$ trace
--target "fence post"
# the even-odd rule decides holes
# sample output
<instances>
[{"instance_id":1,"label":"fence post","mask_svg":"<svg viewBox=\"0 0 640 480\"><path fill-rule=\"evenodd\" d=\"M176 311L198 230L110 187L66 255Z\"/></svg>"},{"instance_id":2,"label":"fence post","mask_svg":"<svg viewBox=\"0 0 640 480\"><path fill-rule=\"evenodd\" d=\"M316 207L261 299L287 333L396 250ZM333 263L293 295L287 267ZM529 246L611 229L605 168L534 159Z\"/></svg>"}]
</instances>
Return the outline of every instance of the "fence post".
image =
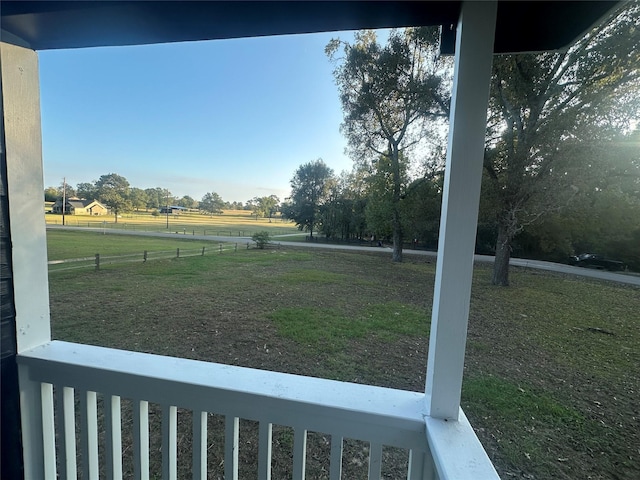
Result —
<instances>
[{"instance_id":1,"label":"fence post","mask_svg":"<svg viewBox=\"0 0 640 480\"><path fill-rule=\"evenodd\" d=\"M143 256L143 262L146 262L147 260L147 254L148 254L147 250L145 250Z\"/></svg>"},{"instance_id":2,"label":"fence post","mask_svg":"<svg viewBox=\"0 0 640 480\"><path fill-rule=\"evenodd\" d=\"M180 255L180 250L181 249L177 248L177 253L176 251L177 257L178 259Z\"/></svg>"},{"instance_id":3,"label":"fence post","mask_svg":"<svg viewBox=\"0 0 640 480\"><path fill-rule=\"evenodd\" d=\"M237 252L238 245L236 242L235 246L235 250L233 251Z\"/></svg>"},{"instance_id":4,"label":"fence post","mask_svg":"<svg viewBox=\"0 0 640 480\"><path fill-rule=\"evenodd\" d=\"M202 250L202 256L204 256L205 252L205 248L203 245Z\"/></svg>"},{"instance_id":5,"label":"fence post","mask_svg":"<svg viewBox=\"0 0 640 480\"><path fill-rule=\"evenodd\" d=\"M95 263L96 271L99 270L100 264L100 255L101 254L97 253L95 255Z\"/></svg>"},{"instance_id":6,"label":"fence post","mask_svg":"<svg viewBox=\"0 0 640 480\"><path fill-rule=\"evenodd\" d=\"M219 250L221 254L222 252L222 244L219 244Z\"/></svg>"},{"instance_id":7,"label":"fence post","mask_svg":"<svg viewBox=\"0 0 640 480\"><path fill-rule=\"evenodd\" d=\"M248 246L245 248L249 249L249 247L250 243L248 241L246 245Z\"/></svg>"},{"instance_id":8,"label":"fence post","mask_svg":"<svg viewBox=\"0 0 640 480\"><path fill-rule=\"evenodd\" d=\"M195 231L194 229L192 234L193 234L194 237L195 235Z\"/></svg>"}]
</instances>

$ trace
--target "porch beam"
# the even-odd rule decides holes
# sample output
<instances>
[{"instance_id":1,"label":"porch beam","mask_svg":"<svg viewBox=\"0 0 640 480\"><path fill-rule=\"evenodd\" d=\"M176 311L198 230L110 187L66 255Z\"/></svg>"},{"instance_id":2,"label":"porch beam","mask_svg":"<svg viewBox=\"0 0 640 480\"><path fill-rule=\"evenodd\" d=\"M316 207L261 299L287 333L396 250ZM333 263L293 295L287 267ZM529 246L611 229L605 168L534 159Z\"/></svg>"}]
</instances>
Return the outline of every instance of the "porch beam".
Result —
<instances>
[{"instance_id":1,"label":"porch beam","mask_svg":"<svg viewBox=\"0 0 640 480\"><path fill-rule=\"evenodd\" d=\"M497 6L496 2L470 2L463 3L456 34L456 49L449 132L437 259L437 263L426 379L426 411L432 418L458 420L468 320L483 159L485 133Z\"/></svg>"}]
</instances>

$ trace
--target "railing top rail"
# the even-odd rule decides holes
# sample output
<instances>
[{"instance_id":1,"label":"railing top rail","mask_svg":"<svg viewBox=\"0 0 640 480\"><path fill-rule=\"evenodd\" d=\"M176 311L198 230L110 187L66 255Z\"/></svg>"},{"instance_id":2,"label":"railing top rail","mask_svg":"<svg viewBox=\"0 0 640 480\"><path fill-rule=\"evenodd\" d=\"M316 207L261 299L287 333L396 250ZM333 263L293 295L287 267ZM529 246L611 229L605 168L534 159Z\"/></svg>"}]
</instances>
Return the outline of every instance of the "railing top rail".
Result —
<instances>
[{"instance_id":1,"label":"railing top rail","mask_svg":"<svg viewBox=\"0 0 640 480\"><path fill-rule=\"evenodd\" d=\"M444 480L499 480L500 478L475 433L464 412L460 408L458 421L448 421L430 417L426 418L427 435L430 450L439 479Z\"/></svg>"},{"instance_id":2,"label":"railing top rail","mask_svg":"<svg viewBox=\"0 0 640 480\"><path fill-rule=\"evenodd\" d=\"M350 438L379 438L385 444L407 448L426 447L424 412L424 394L420 393L241 367L57 341L24 352L17 357L18 364L28 366L32 380L69 386L86 390L119 395L125 397L236 416L253 420L267 420L274 423L293 426L304 425L306 429L331 433L348 432Z\"/></svg>"}]
</instances>

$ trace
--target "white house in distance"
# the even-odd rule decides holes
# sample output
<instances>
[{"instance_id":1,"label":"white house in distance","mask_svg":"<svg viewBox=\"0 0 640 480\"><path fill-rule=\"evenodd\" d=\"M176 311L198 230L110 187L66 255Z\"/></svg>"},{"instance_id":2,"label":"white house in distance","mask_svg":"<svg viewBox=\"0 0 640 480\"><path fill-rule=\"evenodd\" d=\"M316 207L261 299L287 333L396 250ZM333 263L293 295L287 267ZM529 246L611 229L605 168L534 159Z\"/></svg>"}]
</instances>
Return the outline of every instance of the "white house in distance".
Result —
<instances>
[{"instance_id":1,"label":"white house in distance","mask_svg":"<svg viewBox=\"0 0 640 480\"><path fill-rule=\"evenodd\" d=\"M93 200L80 199L76 197L72 197L65 200L65 209L64 213L68 215L89 215L94 216L107 215L109 211L108 207L97 201ZM62 199L58 199L52 207L52 213L57 214L62 214Z\"/></svg>"},{"instance_id":2,"label":"white house in distance","mask_svg":"<svg viewBox=\"0 0 640 480\"><path fill-rule=\"evenodd\" d=\"M293 478L304 479L307 430L330 435L330 479L340 480L343 438L352 438L369 442L369 479L380 479L383 445L409 450L407 479L496 479L497 474L460 407L460 400L492 58L494 54L564 49L619 2L603 1L527 1L261 2L91 2L48 2L3 0L1 12L1 57L2 101L0 185L1 319L1 367L2 479L67 479L97 479L100 469L113 479L123 478L121 398L133 399L133 449L135 478L149 478L149 402L162 405L163 479L176 479L176 420L178 407L192 411L192 479L207 479L207 414L214 413L225 416L225 479L238 480L239 418L259 421L258 478L270 480L272 424L293 427ZM425 391L418 393L104 348L51 340L45 223L42 214L43 179L37 50L127 45L418 25L442 25L444 43L456 56L437 266ZM98 422L98 396L101 400L104 422Z\"/></svg>"}]
</instances>

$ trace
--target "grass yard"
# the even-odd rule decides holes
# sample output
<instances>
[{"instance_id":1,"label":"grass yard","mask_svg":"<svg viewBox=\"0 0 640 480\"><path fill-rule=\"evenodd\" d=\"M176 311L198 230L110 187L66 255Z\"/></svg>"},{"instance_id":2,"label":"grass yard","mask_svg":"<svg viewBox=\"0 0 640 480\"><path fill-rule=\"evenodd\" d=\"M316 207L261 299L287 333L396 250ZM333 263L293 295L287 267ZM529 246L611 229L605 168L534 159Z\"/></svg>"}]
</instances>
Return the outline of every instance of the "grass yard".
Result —
<instances>
[{"instance_id":1,"label":"grass yard","mask_svg":"<svg viewBox=\"0 0 640 480\"><path fill-rule=\"evenodd\" d=\"M47 231L48 253L48 260L59 260L94 256L97 253L104 255L117 255L137 253L141 253L145 250L152 251L175 251L176 248L197 250L203 247L214 249L217 243L190 239L188 235L184 239L180 238L170 239L139 236L117 235L106 235L96 232L91 232L56 229Z\"/></svg>"},{"instance_id":2,"label":"grass yard","mask_svg":"<svg viewBox=\"0 0 640 480\"><path fill-rule=\"evenodd\" d=\"M98 216L82 215L65 215L65 224L70 226L143 231L184 233L202 235L245 236L250 237L253 233L266 230L272 235L286 235L299 234L304 238L304 233L299 231L294 223L277 218L270 219L251 216L251 211L239 210L228 210L220 215L206 215L190 212L173 215L169 215L168 228L167 227L167 216L162 214L155 216L147 212L123 214L116 224L113 215ZM47 224L56 225L62 225L62 215L45 214L45 220Z\"/></svg>"},{"instance_id":3,"label":"grass yard","mask_svg":"<svg viewBox=\"0 0 640 480\"><path fill-rule=\"evenodd\" d=\"M392 264L386 255L298 249L244 250L235 253L111 266L95 271L56 272L50 279L53 337L70 341L419 391L423 391L435 265L426 257L405 258L404 264ZM640 479L640 422L637 399L640 386L640 362L639 289L550 273L513 268L510 288L491 287L489 267L477 264L473 288L462 404L502 478L553 479ZM167 251L177 247L174 240L93 235L49 231L49 258L66 256L73 241L77 248L108 248L91 242L107 242L122 254L144 249L141 244L148 241ZM274 426L274 478L290 478L291 430ZM344 478L362 478L367 446L354 441L345 447ZM328 448L327 438L315 433L309 440L308 478L327 478L319 459ZM255 441L241 444L241 478L254 478ZM223 452L219 440L212 439L208 458L212 472L220 471ZM179 462L188 467L190 421L185 421L185 435L179 435ZM384 478L395 478L404 467L402 456L398 455L397 470L389 470ZM242 428L250 440L255 427L246 421Z\"/></svg>"}]
</instances>

